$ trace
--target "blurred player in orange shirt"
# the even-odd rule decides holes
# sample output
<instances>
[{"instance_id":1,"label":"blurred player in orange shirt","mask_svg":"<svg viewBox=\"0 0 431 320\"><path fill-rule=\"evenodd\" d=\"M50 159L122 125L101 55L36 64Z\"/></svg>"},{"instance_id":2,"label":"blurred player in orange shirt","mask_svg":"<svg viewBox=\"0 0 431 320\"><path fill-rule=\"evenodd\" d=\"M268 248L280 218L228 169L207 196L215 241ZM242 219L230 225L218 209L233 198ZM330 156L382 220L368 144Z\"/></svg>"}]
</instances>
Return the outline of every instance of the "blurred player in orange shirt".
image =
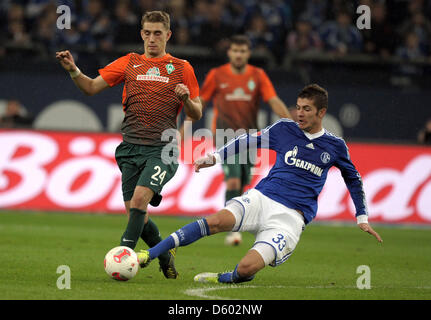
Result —
<instances>
[{"instance_id":1,"label":"blurred player in orange shirt","mask_svg":"<svg viewBox=\"0 0 431 320\"><path fill-rule=\"evenodd\" d=\"M171 36L169 15L161 10L144 13L141 22L142 26L141 35L144 45L144 54L131 53L119 58L99 71L99 76L93 79L83 74L76 65L69 51L56 52L56 57L62 66L70 75L77 87L87 95L93 95L118 84L124 83L122 101L125 115L121 129L123 141L116 149L115 157L122 174L123 197L129 218L126 229L119 244L134 249L140 236L151 248L162 240L158 229L154 222L148 218L147 209L148 204L156 206L161 202L161 189L174 175L178 167L177 156L179 152L175 149L177 145L176 141L162 141L162 133L167 130L176 129L177 116L183 107L187 116L195 121L202 117L202 107L199 97L199 87L192 66L185 60L176 58L165 52L167 43ZM174 265L175 251L170 251L159 258L160 267L166 278L176 279L178 275ZM169 154L169 161L163 157L162 149L168 144L172 150Z\"/></svg>"},{"instance_id":2,"label":"blurred player in orange shirt","mask_svg":"<svg viewBox=\"0 0 431 320\"><path fill-rule=\"evenodd\" d=\"M292 118L286 106L277 95L273 85L264 70L249 64L248 61L251 55L251 42L246 36L236 35L230 38L230 45L227 52L229 62L211 70L206 77L200 92L200 98L204 109L212 99L214 116L212 123L212 130L218 145L222 146L227 141L218 141L216 134L216 129L232 129L236 131L240 129L257 129L257 117L260 103L260 99L269 104L272 110L281 118ZM241 195L244 187L250 182L251 163L240 163L238 155L233 164L223 164L223 169L225 174L226 188L225 201ZM238 241L233 244L241 242L240 234L236 235ZM190 118L186 118L185 127L189 122ZM187 130L183 126L182 131Z\"/></svg>"}]
</instances>

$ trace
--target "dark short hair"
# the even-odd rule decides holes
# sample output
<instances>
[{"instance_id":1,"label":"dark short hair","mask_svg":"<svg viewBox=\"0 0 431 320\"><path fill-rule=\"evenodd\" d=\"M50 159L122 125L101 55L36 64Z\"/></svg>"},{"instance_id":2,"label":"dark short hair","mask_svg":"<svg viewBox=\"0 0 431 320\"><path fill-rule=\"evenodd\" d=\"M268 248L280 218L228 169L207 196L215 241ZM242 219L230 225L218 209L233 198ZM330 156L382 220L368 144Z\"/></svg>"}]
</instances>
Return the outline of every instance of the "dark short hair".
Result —
<instances>
[{"instance_id":1,"label":"dark short hair","mask_svg":"<svg viewBox=\"0 0 431 320\"><path fill-rule=\"evenodd\" d=\"M313 100L314 103L318 110L325 108L327 109L328 107L328 91L316 84L311 84L306 86L302 89L298 95L298 98L303 98Z\"/></svg>"},{"instance_id":2,"label":"dark short hair","mask_svg":"<svg viewBox=\"0 0 431 320\"><path fill-rule=\"evenodd\" d=\"M248 49L251 49L251 42L249 38L247 36L243 35L235 35L230 38L230 42L229 47L233 44L240 45L247 45Z\"/></svg>"},{"instance_id":3,"label":"dark short hair","mask_svg":"<svg viewBox=\"0 0 431 320\"><path fill-rule=\"evenodd\" d=\"M142 29L143 27L145 22L157 23L158 22L162 23L166 29L166 30L170 30L170 17L168 13L163 11L148 11L143 14L141 21Z\"/></svg>"}]
</instances>

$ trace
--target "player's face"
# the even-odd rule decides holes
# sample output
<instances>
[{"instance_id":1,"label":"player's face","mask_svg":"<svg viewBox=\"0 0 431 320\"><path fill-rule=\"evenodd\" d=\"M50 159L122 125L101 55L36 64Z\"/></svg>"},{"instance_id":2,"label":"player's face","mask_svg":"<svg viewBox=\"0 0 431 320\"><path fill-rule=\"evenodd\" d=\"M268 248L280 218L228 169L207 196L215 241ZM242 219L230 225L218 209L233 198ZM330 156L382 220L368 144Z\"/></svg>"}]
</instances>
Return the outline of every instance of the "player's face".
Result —
<instances>
[{"instance_id":1,"label":"player's face","mask_svg":"<svg viewBox=\"0 0 431 320\"><path fill-rule=\"evenodd\" d=\"M326 109L320 109L319 112L317 108L314 104L314 101L310 99L304 98L298 98L296 107L297 111L297 119L300 129L310 133L316 133L320 131L322 127L322 120L326 112Z\"/></svg>"},{"instance_id":2,"label":"player's face","mask_svg":"<svg viewBox=\"0 0 431 320\"><path fill-rule=\"evenodd\" d=\"M166 46L167 42L171 36L172 32L166 29L163 24L159 22L155 23L149 22L145 22L141 31L141 36L144 42L145 54L150 57L163 57L166 53Z\"/></svg>"},{"instance_id":3,"label":"player's face","mask_svg":"<svg viewBox=\"0 0 431 320\"><path fill-rule=\"evenodd\" d=\"M245 67L248 62L249 58L250 58L251 52L247 45L231 44L231 45L227 52L229 60L232 66L237 69L241 69Z\"/></svg>"}]
</instances>

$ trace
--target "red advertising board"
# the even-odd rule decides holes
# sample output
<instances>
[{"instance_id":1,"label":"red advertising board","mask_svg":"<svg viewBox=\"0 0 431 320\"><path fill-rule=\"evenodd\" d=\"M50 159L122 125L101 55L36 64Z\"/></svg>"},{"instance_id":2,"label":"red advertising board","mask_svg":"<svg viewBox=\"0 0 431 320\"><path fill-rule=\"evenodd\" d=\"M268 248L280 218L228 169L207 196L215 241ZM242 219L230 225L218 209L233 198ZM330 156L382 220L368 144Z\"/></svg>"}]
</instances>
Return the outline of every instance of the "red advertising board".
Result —
<instances>
[{"instance_id":1,"label":"red advertising board","mask_svg":"<svg viewBox=\"0 0 431 320\"><path fill-rule=\"evenodd\" d=\"M115 147L122 141L120 134L0 130L0 208L57 211L120 213L124 211L121 189L121 175L114 158ZM348 143L352 160L361 174L367 199L370 221L394 223L416 223L431 224L431 148L418 146L353 143ZM193 145L187 145L183 149L178 170L173 179L164 187L162 204L156 208L149 207L149 212L160 215L179 215L196 216L210 214L223 207L225 186L223 182L223 173L220 165L194 173L193 168L184 150L195 151L199 154L205 153L201 143L197 142ZM319 208L316 220L354 220L354 207L338 169L333 168L329 171L326 183L319 198ZM271 152L268 164L260 164L255 168L251 186L255 185L269 170L276 158Z\"/></svg>"}]
</instances>

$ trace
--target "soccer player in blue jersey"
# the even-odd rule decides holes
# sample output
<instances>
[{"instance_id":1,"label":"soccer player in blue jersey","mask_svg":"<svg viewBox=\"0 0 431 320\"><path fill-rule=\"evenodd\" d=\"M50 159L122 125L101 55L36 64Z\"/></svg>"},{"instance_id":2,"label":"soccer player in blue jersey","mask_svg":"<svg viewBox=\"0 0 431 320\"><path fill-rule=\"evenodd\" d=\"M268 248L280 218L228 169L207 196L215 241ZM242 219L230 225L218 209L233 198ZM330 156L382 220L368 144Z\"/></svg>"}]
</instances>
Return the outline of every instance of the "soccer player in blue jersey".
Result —
<instances>
[{"instance_id":1,"label":"soccer player in blue jersey","mask_svg":"<svg viewBox=\"0 0 431 320\"><path fill-rule=\"evenodd\" d=\"M328 108L328 91L313 83L302 89L297 98L297 111L298 123L288 119L281 119L257 134L239 136L214 153L195 162L195 171L220 163L235 154L247 150L259 148L268 148L277 152L276 162L267 176L258 183L255 188L227 202L225 207L215 214L186 225L152 248L141 251L138 255L141 266L146 266L150 261L169 249L190 244L203 237L226 231L248 231L254 234L256 238L253 246L231 272L217 273L206 272L195 276L195 282L238 283L252 280L257 272L268 265L276 266L286 261L294 251L304 227L315 218L317 210L317 200L326 180L328 170L333 166L339 168L355 205L357 222L360 229L372 235L381 243L381 238L368 223L368 215L361 177L350 159L347 147L344 140L326 131L322 126L322 120Z\"/></svg>"}]
</instances>

